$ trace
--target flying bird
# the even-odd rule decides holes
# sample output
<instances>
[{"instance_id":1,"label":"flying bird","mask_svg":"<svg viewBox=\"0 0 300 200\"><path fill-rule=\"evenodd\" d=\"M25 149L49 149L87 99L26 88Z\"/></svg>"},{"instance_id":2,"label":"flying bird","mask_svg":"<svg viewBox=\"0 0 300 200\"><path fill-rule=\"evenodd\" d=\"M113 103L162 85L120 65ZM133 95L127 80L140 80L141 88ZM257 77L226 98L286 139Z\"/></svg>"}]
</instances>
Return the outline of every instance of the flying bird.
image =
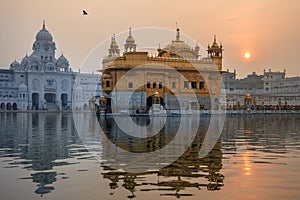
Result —
<instances>
[{"instance_id":1,"label":"flying bird","mask_svg":"<svg viewBox=\"0 0 300 200\"><path fill-rule=\"evenodd\" d=\"M83 15L88 15L88 14L84 9L83 11Z\"/></svg>"}]
</instances>

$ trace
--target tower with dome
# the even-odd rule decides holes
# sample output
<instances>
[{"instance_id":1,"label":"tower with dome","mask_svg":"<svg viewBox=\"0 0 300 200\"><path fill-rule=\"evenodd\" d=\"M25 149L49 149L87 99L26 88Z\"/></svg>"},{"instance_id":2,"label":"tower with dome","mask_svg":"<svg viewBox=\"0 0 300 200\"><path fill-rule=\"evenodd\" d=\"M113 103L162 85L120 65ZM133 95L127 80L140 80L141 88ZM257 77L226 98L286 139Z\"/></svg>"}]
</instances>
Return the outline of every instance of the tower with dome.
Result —
<instances>
[{"instance_id":1,"label":"tower with dome","mask_svg":"<svg viewBox=\"0 0 300 200\"><path fill-rule=\"evenodd\" d=\"M36 35L32 48L32 53L23 57L20 62L14 60L11 64L8 70L0 69L0 80L5 83L0 83L1 92L0 93L0 110L39 110L43 109L50 110L63 110L72 108L72 95L74 80L77 76L84 76L87 83L94 85L90 87L97 86L101 78L100 75L92 74L85 74L73 72L68 60L63 54L56 56L56 45L51 34L47 29L44 21L43 20L42 28ZM81 95L81 99L77 99L76 106L79 109L86 107L89 97L95 94L90 90L86 90Z\"/></svg>"}]
</instances>

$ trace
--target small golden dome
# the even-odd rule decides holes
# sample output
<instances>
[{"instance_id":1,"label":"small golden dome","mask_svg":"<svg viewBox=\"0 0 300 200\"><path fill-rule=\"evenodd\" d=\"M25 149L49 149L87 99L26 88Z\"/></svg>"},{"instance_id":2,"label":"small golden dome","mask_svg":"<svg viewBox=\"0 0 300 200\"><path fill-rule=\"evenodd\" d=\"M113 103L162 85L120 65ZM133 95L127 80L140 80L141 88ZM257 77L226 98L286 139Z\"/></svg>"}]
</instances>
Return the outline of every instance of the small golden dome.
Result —
<instances>
[{"instance_id":1,"label":"small golden dome","mask_svg":"<svg viewBox=\"0 0 300 200\"><path fill-rule=\"evenodd\" d=\"M219 48L219 45L218 44L214 42L211 46L211 48Z\"/></svg>"},{"instance_id":2,"label":"small golden dome","mask_svg":"<svg viewBox=\"0 0 300 200\"><path fill-rule=\"evenodd\" d=\"M103 95L100 96L100 101L105 101L106 99L107 98Z\"/></svg>"},{"instance_id":3,"label":"small golden dome","mask_svg":"<svg viewBox=\"0 0 300 200\"><path fill-rule=\"evenodd\" d=\"M110 73L106 74L106 73L102 75L102 79L111 79L112 77Z\"/></svg>"},{"instance_id":4,"label":"small golden dome","mask_svg":"<svg viewBox=\"0 0 300 200\"><path fill-rule=\"evenodd\" d=\"M216 35L214 35L214 39L213 43L212 43L210 48L217 49L215 48L219 48L219 45L216 40Z\"/></svg>"},{"instance_id":5,"label":"small golden dome","mask_svg":"<svg viewBox=\"0 0 300 200\"><path fill-rule=\"evenodd\" d=\"M245 99L251 99L252 97L248 92L245 96Z\"/></svg>"}]
</instances>

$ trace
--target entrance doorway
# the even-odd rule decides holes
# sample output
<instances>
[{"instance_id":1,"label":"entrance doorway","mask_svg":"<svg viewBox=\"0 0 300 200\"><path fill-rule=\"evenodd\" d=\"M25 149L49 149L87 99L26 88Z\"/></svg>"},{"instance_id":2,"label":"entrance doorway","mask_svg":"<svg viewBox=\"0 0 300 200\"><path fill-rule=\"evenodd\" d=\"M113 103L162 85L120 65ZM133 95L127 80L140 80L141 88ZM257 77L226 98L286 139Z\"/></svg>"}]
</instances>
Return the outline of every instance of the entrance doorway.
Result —
<instances>
[{"instance_id":1,"label":"entrance doorway","mask_svg":"<svg viewBox=\"0 0 300 200\"><path fill-rule=\"evenodd\" d=\"M7 103L6 108L6 110L11 110L12 108L12 107L11 103Z\"/></svg>"},{"instance_id":2,"label":"entrance doorway","mask_svg":"<svg viewBox=\"0 0 300 200\"><path fill-rule=\"evenodd\" d=\"M150 96L146 99L147 109L148 111L150 109L153 104L153 96L154 95ZM160 98L160 105L164 106L165 105L164 101L162 97L158 97Z\"/></svg>"},{"instance_id":3,"label":"entrance doorway","mask_svg":"<svg viewBox=\"0 0 300 200\"><path fill-rule=\"evenodd\" d=\"M5 103L1 103L0 108L1 110L5 110Z\"/></svg>"},{"instance_id":4,"label":"entrance doorway","mask_svg":"<svg viewBox=\"0 0 300 200\"><path fill-rule=\"evenodd\" d=\"M62 108L65 109L67 108L67 94L63 93L65 94L61 94L61 100Z\"/></svg>"},{"instance_id":5,"label":"entrance doorway","mask_svg":"<svg viewBox=\"0 0 300 200\"><path fill-rule=\"evenodd\" d=\"M45 93L44 98L45 99L47 103L55 103L56 99L56 94L52 93Z\"/></svg>"},{"instance_id":6,"label":"entrance doorway","mask_svg":"<svg viewBox=\"0 0 300 200\"><path fill-rule=\"evenodd\" d=\"M15 103L13 103L13 110L17 110L17 104Z\"/></svg>"},{"instance_id":7,"label":"entrance doorway","mask_svg":"<svg viewBox=\"0 0 300 200\"><path fill-rule=\"evenodd\" d=\"M39 108L39 94L37 93L32 93L32 109L34 110L38 110Z\"/></svg>"}]
</instances>

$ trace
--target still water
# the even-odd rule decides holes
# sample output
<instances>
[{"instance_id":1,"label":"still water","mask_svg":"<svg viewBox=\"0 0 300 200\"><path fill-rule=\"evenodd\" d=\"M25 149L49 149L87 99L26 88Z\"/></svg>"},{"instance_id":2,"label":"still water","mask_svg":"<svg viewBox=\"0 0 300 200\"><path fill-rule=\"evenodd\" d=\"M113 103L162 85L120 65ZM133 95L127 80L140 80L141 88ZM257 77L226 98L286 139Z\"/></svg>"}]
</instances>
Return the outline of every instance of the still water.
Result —
<instances>
[{"instance_id":1,"label":"still water","mask_svg":"<svg viewBox=\"0 0 300 200\"><path fill-rule=\"evenodd\" d=\"M300 115L288 115L227 116L225 122L221 136L215 142L213 149L203 158L199 158L199 152L203 143L210 120L209 116L201 117L196 131L192 128L193 118L186 118L186 134L178 139L177 146L171 145L168 150L174 154L158 155L165 160L164 166L159 167L155 158L145 157L146 153L158 152L173 141L178 130L179 124L184 122L180 121L180 117L172 117L167 119L164 124L156 123L151 125L151 119L146 117L132 118L138 127L147 127L160 130L157 134L144 138L140 138L125 134L112 118L97 118L88 113L81 114L80 119L86 127L86 131L77 131L72 113L0 113L0 199L98 199L108 200L139 199L145 200L156 199L271 199L300 199ZM125 166L139 166L146 162L149 169L140 172L124 171ZM133 157L120 153L118 149L133 153ZM99 124L101 125L103 134L97 134ZM195 132L189 144L189 137L191 132ZM122 119L122 126L126 126L126 120ZM139 132L138 128L133 130ZM115 148L109 144L114 144Z\"/></svg>"}]
</instances>

